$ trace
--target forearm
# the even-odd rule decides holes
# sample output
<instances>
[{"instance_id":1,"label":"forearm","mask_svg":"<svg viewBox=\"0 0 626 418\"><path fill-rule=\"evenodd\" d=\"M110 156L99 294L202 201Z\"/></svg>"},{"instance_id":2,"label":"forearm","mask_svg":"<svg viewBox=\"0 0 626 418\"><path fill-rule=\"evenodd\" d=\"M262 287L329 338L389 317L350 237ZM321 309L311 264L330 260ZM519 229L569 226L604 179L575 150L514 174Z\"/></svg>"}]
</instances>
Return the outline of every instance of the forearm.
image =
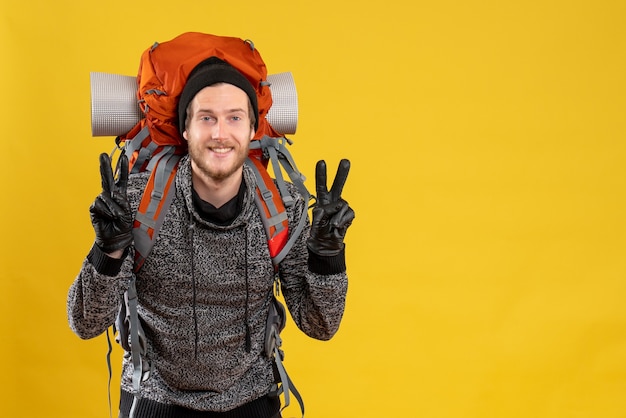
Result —
<instances>
[{"instance_id":1,"label":"forearm","mask_svg":"<svg viewBox=\"0 0 626 418\"><path fill-rule=\"evenodd\" d=\"M84 262L78 275L69 289L67 303L67 314L70 327L80 338L89 339L101 334L115 321L121 301L122 295L125 290L130 279L130 270L133 261L128 260L128 255L122 259L118 260L111 259L94 247Z\"/></svg>"},{"instance_id":2,"label":"forearm","mask_svg":"<svg viewBox=\"0 0 626 418\"><path fill-rule=\"evenodd\" d=\"M298 328L311 337L322 340L327 340L333 337L340 325L344 310L348 284L345 266L345 255L343 251L338 255L331 257L320 257L307 250L303 242L285 259L281 266L281 287L289 310ZM299 258L295 254L300 254Z\"/></svg>"},{"instance_id":3,"label":"forearm","mask_svg":"<svg viewBox=\"0 0 626 418\"><path fill-rule=\"evenodd\" d=\"M280 268L281 287L287 306L294 321L299 328L310 337L322 340L329 340L337 331L344 313L347 288L347 281L345 257L345 248L342 243L341 249L332 255L320 255L313 252L308 248L307 242L310 236L310 226L307 219L306 226L294 244L289 253L281 263ZM297 225L305 203L301 198L295 208L291 211L290 225Z\"/></svg>"},{"instance_id":4,"label":"forearm","mask_svg":"<svg viewBox=\"0 0 626 418\"><path fill-rule=\"evenodd\" d=\"M284 296L294 321L301 330L311 337L321 340L328 340L333 337L338 330L344 313L347 290L347 277L345 273L324 276L308 272L304 281L284 283L282 287Z\"/></svg>"}]
</instances>

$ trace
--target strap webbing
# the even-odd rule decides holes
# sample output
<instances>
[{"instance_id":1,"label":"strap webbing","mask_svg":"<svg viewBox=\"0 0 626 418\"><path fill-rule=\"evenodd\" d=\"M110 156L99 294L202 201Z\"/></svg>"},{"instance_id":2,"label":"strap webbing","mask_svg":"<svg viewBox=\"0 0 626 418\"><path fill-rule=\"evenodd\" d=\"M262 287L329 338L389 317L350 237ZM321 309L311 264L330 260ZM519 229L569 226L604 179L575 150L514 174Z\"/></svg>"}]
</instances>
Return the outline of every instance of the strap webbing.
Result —
<instances>
[{"instance_id":1,"label":"strap webbing","mask_svg":"<svg viewBox=\"0 0 626 418\"><path fill-rule=\"evenodd\" d=\"M142 198L151 198L145 213L136 212L135 220L140 223L140 227L133 229L134 243L137 254L140 260L145 260L151 251L153 243L164 220L169 206L175 195L175 186L173 183L177 166L182 156L175 154L166 154L161 156L155 170L152 174L154 177L154 188L150 196L145 196ZM160 212L157 214L161 201L163 201ZM148 232L152 228L152 235Z\"/></svg>"},{"instance_id":2,"label":"strap webbing","mask_svg":"<svg viewBox=\"0 0 626 418\"><path fill-rule=\"evenodd\" d=\"M311 196L304 183L306 179L298 170L294 160L287 148L285 144L290 142L285 138L273 138L265 136L257 141L253 141L250 145L250 149L260 149L265 157L269 159L272 164L277 186L283 202L286 206L290 206L294 203L292 198L286 189L285 181L282 175L281 169L284 169L291 181L299 191L305 200L305 205L298 224L289 239L279 252L273 259L275 267L283 260L290 250L306 225L308 206ZM273 202L271 202L271 191L266 195L263 189L264 181L256 166L252 161L247 164L253 169L262 195L270 213L272 215ZM284 217L274 219L271 215L269 220L263 219L264 225L269 235L270 226L275 226L284 220Z\"/></svg>"},{"instance_id":3,"label":"strap webbing","mask_svg":"<svg viewBox=\"0 0 626 418\"><path fill-rule=\"evenodd\" d=\"M270 228L275 226L276 232L280 232L284 228L282 224L288 218L285 212L279 212L277 207L273 199L274 196L272 191L268 187L263 176L254 162L250 157L246 159L245 163L254 173L259 191L265 205L270 214L269 219L265 214L263 206L258 207L261 213L261 218L269 239L271 235Z\"/></svg>"},{"instance_id":4,"label":"strap webbing","mask_svg":"<svg viewBox=\"0 0 626 418\"><path fill-rule=\"evenodd\" d=\"M270 160L274 169L274 174L277 181L276 182L283 201L286 207L293 206L294 202L292 197L287 191L280 167L279 158L277 152L278 143L276 138L270 138L266 136L260 141L264 151L267 150Z\"/></svg>"},{"instance_id":5,"label":"strap webbing","mask_svg":"<svg viewBox=\"0 0 626 418\"><path fill-rule=\"evenodd\" d=\"M306 225L308 207L304 205L303 211L297 226L295 230L293 231L291 236L286 243L279 253L273 258L273 263L277 266L285 257L291 249Z\"/></svg>"},{"instance_id":6,"label":"strap webbing","mask_svg":"<svg viewBox=\"0 0 626 418\"><path fill-rule=\"evenodd\" d=\"M147 124L132 138L126 139L124 146L125 152L130 161L134 153L137 152L138 156L131 170L131 173L137 173L141 171L141 168L147 159L149 159L153 151L157 148L157 144L151 141L150 143L144 146L143 142L150 134Z\"/></svg>"},{"instance_id":7,"label":"strap webbing","mask_svg":"<svg viewBox=\"0 0 626 418\"><path fill-rule=\"evenodd\" d=\"M300 406L302 417L304 417L304 404L301 396L293 383L289 377L282 363L283 354L281 350L278 348L280 339L279 335L276 332L277 343L274 350L274 354L275 362L280 378L282 384L281 386L281 390L284 394L285 401L285 405L281 409L281 411L288 407L290 403L290 393L292 393L298 402Z\"/></svg>"},{"instance_id":8,"label":"strap webbing","mask_svg":"<svg viewBox=\"0 0 626 418\"><path fill-rule=\"evenodd\" d=\"M142 380L142 357L141 348L139 340L139 322L137 308L136 276L132 274L128 289L126 293L126 297L128 305L128 310L131 341L131 358L133 366L133 374L132 379L133 389L135 393L139 392L141 380Z\"/></svg>"},{"instance_id":9,"label":"strap webbing","mask_svg":"<svg viewBox=\"0 0 626 418\"><path fill-rule=\"evenodd\" d=\"M108 372L108 385L107 383L108 400L109 412L110 418L112 418L112 412L111 389L112 371L111 358L112 348L111 339L109 333L109 328L107 328L106 333L107 338L108 350L106 355L106 359Z\"/></svg>"},{"instance_id":10,"label":"strap webbing","mask_svg":"<svg viewBox=\"0 0 626 418\"><path fill-rule=\"evenodd\" d=\"M182 156L173 154L163 154L158 157L158 162L154 164L157 167L152 171L153 181L153 189L149 196L150 201L145 213L137 213L136 219L147 228L155 228L157 221L157 211L166 190L165 190L170 178L174 174L174 169ZM166 209L160 213L158 217L165 216Z\"/></svg>"},{"instance_id":11,"label":"strap webbing","mask_svg":"<svg viewBox=\"0 0 626 418\"><path fill-rule=\"evenodd\" d=\"M284 182L280 172L280 168L284 169L291 181L298 189L307 203L310 199L310 194L304 184L306 177L298 170L294 160L285 144L291 143L287 138L273 138L265 136L258 141L253 141L250 146L251 149L258 149L262 150L264 155L268 156L274 168L274 173L278 183ZM270 158L272 154L276 155L275 159ZM282 194L283 190L279 185L279 189Z\"/></svg>"}]
</instances>

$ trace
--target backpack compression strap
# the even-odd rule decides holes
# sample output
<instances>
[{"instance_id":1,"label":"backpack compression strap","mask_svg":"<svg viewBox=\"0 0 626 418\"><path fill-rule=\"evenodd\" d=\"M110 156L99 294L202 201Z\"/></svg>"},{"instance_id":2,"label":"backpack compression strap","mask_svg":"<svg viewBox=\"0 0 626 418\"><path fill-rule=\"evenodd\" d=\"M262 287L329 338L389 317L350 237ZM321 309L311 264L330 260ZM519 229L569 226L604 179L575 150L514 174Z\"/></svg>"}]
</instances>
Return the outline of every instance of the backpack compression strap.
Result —
<instances>
[{"instance_id":1,"label":"backpack compression strap","mask_svg":"<svg viewBox=\"0 0 626 418\"><path fill-rule=\"evenodd\" d=\"M138 317L137 306L137 302L136 279L133 273L127 292L124 294L125 304L127 307L126 318L130 336L130 350L133 367L133 375L132 377L133 389L136 394L139 392L140 383L148 378L150 373L150 365L145 356L147 350L145 336Z\"/></svg>"},{"instance_id":2,"label":"backpack compression strap","mask_svg":"<svg viewBox=\"0 0 626 418\"><path fill-rule=\"evenodd\" d=\"M290 393L292 393L299 403L302 415L304 418L304 403L301 396L286 371L283 364L284 353L281 349L282 341L280 337L280 333L285 326L286 320L286 314L284 306L274 297L272 297L266 324L265 355L269 358L274 360L281 384L280 388L276 391L276 397L284 392L285 404L281 410L286 408L290 403Z\"/></svg>"},{"instance_id":3,"label":"backpack compression strap","mask_svg":"<svg viewBox=\"0 0 626 418\"><path fill-rule=\"evenodd\" d=\"M305 177L298 169L293 158L290 153L285 144L291 144L291 141L284 137L278 138L273 138L266 135L257 141L251 141L250 149L260 149L265 157L271 161L279 190L287 207L291 206L294 203L291 198L285 187L285 183L280 168L284 169L291 181L298 189L308 204L311 197L304 183Z\"/></svg>"},{"instance_id":4,"label":"backpack compression strap","mask_svg":"<svg viewBox=\"0 0 626 418\"><path fill-rule=\"evenodd\" d=\"M261 161L255 158L248 158L247 165L253 169L258 184L256 201L260 212L268 216L262 218L267 234L272 260L276 268L288 253L306 225L308 206L311 196L304 184L305 178L297 168L295 163L285 144L291 142L285 138L272 138L265 135L262 139L252 142L250 146L251 150L260 150L264 158L269 160L272 164L276 182L272 179ZM293 198L287 190L281 169L285 170L290 180L297 188L305 200L305 204L298 224L287 241L288 231L283 232L278 223L283 223L287 226L286 214L281 215L284 211L284 207L288 207L294 204ZM271 228L279 228L278 231Z\"/></svg>"},{"instance_id":5,"label":"backpack compression strap","mask_svg":"<svg viewBox=\"0 0 626 418\"><path fill-rule=\"evenodd\" d=\"M131 173L137 173L141 171L147 171L151 173L135 217L135 224L133 230L135 253L135 271L139 270L152 249L153 242L164 220L168 208L174 196L175 187L172 187L179 161L182 157L175 146L162 146L156 154L152 154L158 147L157 143L147 139L150 135L147 124L132 138L126 140L125 147L125 153L133 163Z\"/></svg>"},{"instance_id":6,"label":"backpack compression strap","mask_svg":"<svg viewBox=\"0 0 626 418\"><path fill-rule=\"evenodd\" d=\"M288 218L280 195L273 181L267 172L261 161L255 158L247 158L245 164L252 169L256 179L257 187L255 201L261 215L261 219L265 229L271 258L274 259L287 242L288 234ZM275 265L279 264L274 262Z\"/></svg>"}]
</instances>

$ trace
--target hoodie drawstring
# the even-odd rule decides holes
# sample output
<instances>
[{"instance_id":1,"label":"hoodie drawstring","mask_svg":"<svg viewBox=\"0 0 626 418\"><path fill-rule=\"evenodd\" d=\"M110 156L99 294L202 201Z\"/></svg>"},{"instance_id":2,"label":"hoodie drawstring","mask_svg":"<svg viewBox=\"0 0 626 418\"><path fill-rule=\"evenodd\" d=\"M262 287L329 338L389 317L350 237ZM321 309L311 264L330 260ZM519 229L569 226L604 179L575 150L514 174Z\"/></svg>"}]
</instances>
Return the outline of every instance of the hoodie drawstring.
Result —
<instances>
[{"instance_id":1,"label":"hoodie drawstring","mask_svg":"<svg viewBox=\"0 0 626 418\"><path fill-rule=\"evenodd\" d=\"M245 348L247 353L251 353L251 335L249 321L249 289L248 266L248 238L247 225L244 225L245 236L244 251L244 264L245 286L246 290L245 305L245 329L246 333L245 338Z\"/></svg>"},{"instance_id":2,"label":"hoodie drawstring","mask_svg":"<svg viewBox=\"0 0 626 418\"><path fill-rule=\"evenodd\" d=\"M197 296L196 293L195 267L194 258L195 258L194 253L194 240L195 224L192 216L190 212L190 221L188 229L190 234L190 238L191 260L190 264L191 270L192 292L192 306L194 326L194 351L195 359L198 360L198 353L199 331L197 314L196 303Z\"/></svg>"}]
</instances>

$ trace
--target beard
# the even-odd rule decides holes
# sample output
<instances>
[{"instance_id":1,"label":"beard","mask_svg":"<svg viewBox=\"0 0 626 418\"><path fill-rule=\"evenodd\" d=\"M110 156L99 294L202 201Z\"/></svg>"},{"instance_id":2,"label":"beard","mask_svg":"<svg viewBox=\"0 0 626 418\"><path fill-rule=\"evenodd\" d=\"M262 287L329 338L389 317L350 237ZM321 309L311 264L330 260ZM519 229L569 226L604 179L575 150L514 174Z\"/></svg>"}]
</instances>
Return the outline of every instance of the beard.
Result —
<instances>
[{"instance_id":1,"label":"beard","mask_svg":"<svg viewBox=\"0 0 626 418\"><path fill-rule=\"evenodd\" d=\"M196 143L190 144L188 151L192 163L202 176L210 179L216 182L220 182L229 178L234 174L240 171L249 153L249 146L241 147L238 143L220 142L216 142L204 146L200 146ZM222 158L219 154L215 154L211 149L222 147L233 147L226 158Z\"/></svg>"}]
</instances>

